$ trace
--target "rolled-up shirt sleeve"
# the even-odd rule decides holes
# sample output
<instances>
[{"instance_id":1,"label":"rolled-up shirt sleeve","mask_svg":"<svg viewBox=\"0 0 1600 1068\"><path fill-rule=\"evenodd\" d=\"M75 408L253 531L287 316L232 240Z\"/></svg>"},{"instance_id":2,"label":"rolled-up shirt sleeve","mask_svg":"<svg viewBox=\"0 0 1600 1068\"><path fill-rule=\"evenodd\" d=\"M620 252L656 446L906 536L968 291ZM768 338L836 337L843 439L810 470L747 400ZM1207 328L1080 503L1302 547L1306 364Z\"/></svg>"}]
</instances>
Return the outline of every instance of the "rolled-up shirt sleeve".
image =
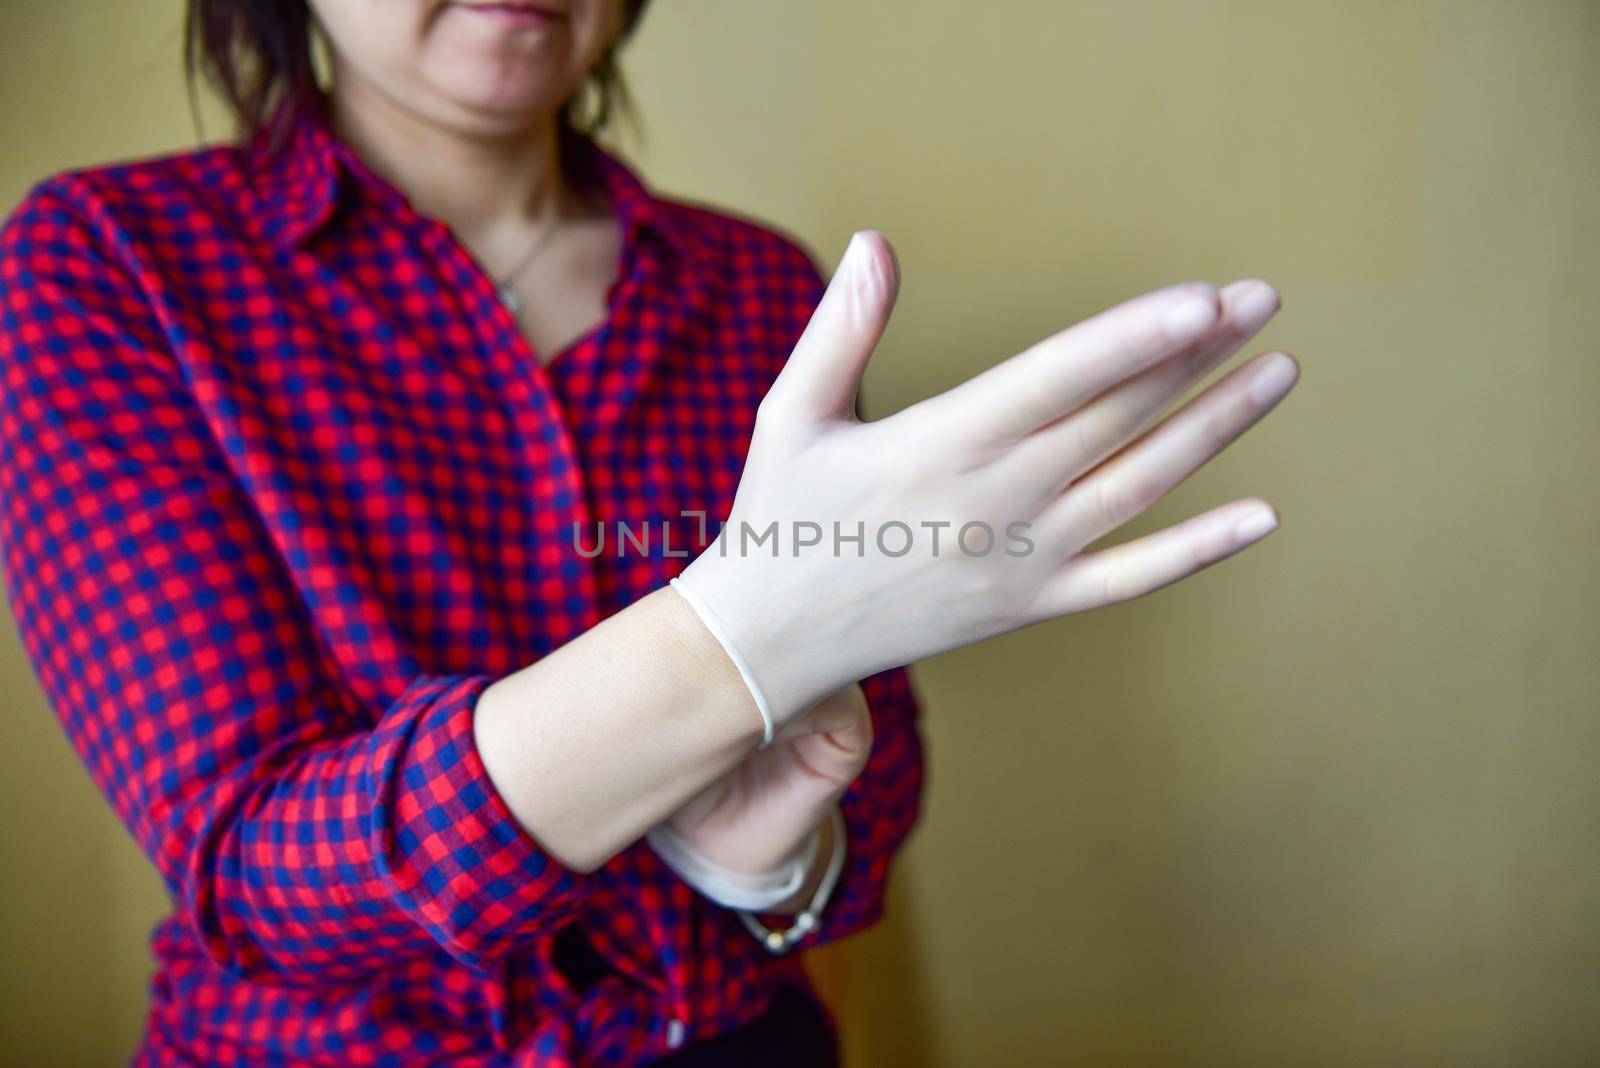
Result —
<instances>
[{"instance_id":1,"label":"rolled-up shirt sleeve","mask_svg":"<svg viewBox=\"0 0 1600 1068\"><path fill-rule=\"evenodd\" d=\"M440 950L483 970L581 909L590 877L561 865L521 827L492 785L472 740L473 707L491 676L418 674L392 683L388 707L363 707L336 680L315 622L253 503L213 434L176 358L170 325L160 322L109 232L48 184L37 188L0 233L0 547L11 612L44 694L94 780L162 876L181 913L219 964L269 983L314 984L371 974L403 955Z\"/></svg>"}]
</instances>

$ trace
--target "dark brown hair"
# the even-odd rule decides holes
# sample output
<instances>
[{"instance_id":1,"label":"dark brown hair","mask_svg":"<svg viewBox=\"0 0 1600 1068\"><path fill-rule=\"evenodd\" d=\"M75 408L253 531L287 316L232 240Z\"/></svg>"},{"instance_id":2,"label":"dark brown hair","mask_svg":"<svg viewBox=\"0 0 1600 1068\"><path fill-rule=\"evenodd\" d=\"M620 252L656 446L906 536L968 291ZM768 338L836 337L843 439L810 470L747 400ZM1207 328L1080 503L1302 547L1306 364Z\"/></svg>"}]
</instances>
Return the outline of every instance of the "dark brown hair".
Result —
<instances>
[{"instance_id":1,"label":"dark brown hair","mask_svg":"<svg viewBox=\"0 0 1600 1068\"><path fill-rule=\"evenodd\" d=\"M321 97L312 60L313 22L306 0L187 0L185 27L185 71L192 96L201 73L223 97L244 136L266 131L273 145L279 145L288 119L298 106L320 107ZM631 113L631 102L615 58L617 49L634 30L649 0L624 0L621 32L599 57L585 84L563 105L559 116L566 132L596 133L619 113Z\"/></svg>"}]
</instances>

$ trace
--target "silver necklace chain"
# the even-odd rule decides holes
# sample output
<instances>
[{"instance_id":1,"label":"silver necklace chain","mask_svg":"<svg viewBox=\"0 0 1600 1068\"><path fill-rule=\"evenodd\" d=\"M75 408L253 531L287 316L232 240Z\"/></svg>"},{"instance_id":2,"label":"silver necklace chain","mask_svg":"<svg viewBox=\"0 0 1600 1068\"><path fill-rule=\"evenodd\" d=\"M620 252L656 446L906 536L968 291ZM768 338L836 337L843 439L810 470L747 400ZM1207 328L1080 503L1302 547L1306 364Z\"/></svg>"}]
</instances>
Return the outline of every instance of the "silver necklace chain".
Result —
<instances>
[{"instance_id":1,"label":"silver necklace chain","mask_svg":"<svg viewBox=\"0 0 1600 1068\"><path fill-rule=\"evenodd\" d=\"M494 282L498 298L515 317L519 313L520 303L513 289L514 284L537 257L554 234L559 220L554 220L543 228L522 256L511 269Z\"/></svg>"}]
</instances>

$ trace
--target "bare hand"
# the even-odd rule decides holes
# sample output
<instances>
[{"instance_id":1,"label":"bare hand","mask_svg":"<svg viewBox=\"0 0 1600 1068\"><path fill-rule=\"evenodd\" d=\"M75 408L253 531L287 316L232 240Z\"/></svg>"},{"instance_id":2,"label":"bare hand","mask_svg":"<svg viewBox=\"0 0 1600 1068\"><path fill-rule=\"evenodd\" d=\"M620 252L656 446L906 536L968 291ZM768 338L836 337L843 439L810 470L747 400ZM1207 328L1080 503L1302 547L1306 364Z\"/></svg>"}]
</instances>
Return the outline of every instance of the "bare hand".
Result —
<instances>
[{"instance_id":1,"label":"bare hand","mask_svg":"<svg viewBox=\"0 0 1600 1068\"><path fill-rule=\"evenodd\" d=\"M665 822L706 858L731 871L752 875L768 873L796 852L866 765L873 739L868 705L859 685L852 684L818 703L779 732L770 746L753 751L737 766L687 802Z\"/></svg>"}]
</instances>

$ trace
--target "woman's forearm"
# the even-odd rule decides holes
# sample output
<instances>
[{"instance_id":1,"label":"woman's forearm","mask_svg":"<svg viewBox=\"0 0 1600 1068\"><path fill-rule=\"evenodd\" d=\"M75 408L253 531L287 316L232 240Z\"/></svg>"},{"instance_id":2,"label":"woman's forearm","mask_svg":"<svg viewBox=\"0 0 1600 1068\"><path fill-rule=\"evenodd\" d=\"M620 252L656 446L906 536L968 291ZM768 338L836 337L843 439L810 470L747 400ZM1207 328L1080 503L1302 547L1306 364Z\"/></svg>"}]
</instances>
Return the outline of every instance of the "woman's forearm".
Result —
<instances>
[{"instance_id":1,"label":"woman's forearm","mask_svg":"<svg viewBox=\"0 0 1600 1068\"><path fill-rule=\"evenodd\" d=\"M477 746L489 776L522 826L554 857L577 871L595 870L718 777L729 771L762 740L762 718L736 667L687 602L672 589L662 587L535 663L485 688L477 703L474 728Z\"/></svg>"}]
</instances>

